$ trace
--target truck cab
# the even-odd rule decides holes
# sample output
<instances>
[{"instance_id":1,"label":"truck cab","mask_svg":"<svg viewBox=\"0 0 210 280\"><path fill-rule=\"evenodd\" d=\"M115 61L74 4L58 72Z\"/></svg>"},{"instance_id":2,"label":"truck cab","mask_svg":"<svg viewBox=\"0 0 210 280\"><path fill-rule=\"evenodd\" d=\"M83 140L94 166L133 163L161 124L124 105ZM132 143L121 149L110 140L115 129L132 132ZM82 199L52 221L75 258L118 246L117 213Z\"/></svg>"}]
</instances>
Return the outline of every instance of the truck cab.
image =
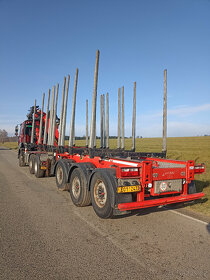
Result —
<instances>
[{"instance_id":1,"label":"truck cab","mask_svg":"<svg viewBox=\"0 0 210 280\"><path fill-rule=\"evenodd\" d=\"M24 121L21 125L20 123L20 126L18 138L18 145L20 146L24 146L24 144L26 144L30 143L31 139L32 122L29 120Z\"/></svg>"}]
</instances>

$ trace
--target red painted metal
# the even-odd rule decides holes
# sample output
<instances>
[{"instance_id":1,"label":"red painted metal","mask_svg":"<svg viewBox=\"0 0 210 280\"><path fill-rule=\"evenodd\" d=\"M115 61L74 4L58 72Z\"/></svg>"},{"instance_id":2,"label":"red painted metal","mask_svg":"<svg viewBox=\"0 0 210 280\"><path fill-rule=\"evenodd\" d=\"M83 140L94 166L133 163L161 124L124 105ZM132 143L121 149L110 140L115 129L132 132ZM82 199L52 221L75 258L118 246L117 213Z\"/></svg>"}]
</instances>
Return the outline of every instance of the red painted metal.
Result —
<instances>
[{"instance_id":1,"label":"red painted metal","mask_svg":"<svg viewBox=\"0 0 210 280\"><path fill-rule=\"evenodd\" d=\"M200 164L195 166L195 162L193 161L169 160L169 159L142 157L137 160L132 160L121 158L110 157L105 159L98 156L92 158L88 155L71 154L67 152L59 153L57 148L56 156L56 160L65 159L71 159L78 163L92 163L97 168L111 168L116 170L116 179L127 180L135 179L141 186L141 191L137 193L134 199L135 201L127 203L122 203L115 206L121 211L144 208L175 203L189 201L199 199L205 195L203 193L187 194L188 185L194 179L194 175L202 173L205 171L205 164ZM156 181L160 181L164 182L166 180L182 180L183 186L181 191L177 191L156 193L154 191L154 186ZM31 125L32 121L27 119L21 126L20 131L19 142L24 143L30 143L30 135L24 135L24 130L26 125ZM35 128L37 143L38 145L39 131L39 117L41 112L37 111L35 115L36 120L35 123ZM56 148L59 135L57 126L55 129L55 141L54 145ZM39 151L38 146L36 151L30 151L33 153L47 153L47 151ZM43 112L43 127L45 126L46 114ZM47 131L49 132L49 121L48 119ZM65 147L66 152L69 147ZM42 163L46 165L47 161ZM43 139L41 139L41 143L43 143Z\"/></svg>"},{"instance_id":2,"label":"red painted metal","mask_svg":"<svg viewBox=\"0 0 210 280\"><path fill-rule=\"evenodd\" d=\"M121 211L138 209L164 205L182 202L185 202L194 200L202 198L205 195L202 193L195 193L197 194L193 194L176 196L162 198L149 200L140 201L128 203L124 203L118 204L118 209Z\"/></svg>"}]
</instances>

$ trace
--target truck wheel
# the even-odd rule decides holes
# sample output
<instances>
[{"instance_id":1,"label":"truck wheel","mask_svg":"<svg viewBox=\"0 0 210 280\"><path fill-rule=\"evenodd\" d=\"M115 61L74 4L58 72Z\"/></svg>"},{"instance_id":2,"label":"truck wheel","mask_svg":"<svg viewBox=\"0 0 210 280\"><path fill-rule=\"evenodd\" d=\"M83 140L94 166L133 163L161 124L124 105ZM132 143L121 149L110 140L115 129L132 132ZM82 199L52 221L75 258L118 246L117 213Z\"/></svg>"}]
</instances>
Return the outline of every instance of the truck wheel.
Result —
<instances>
[{"instance_id":1,"label":"truck wheel","mask_svg":"<svg viewBox=\"0 0 210 280\"><path fill-rule=\"evenodd\" d=\"M22 167L26 166L25 161L24 155L20 153L19 156L19 166Z\"/></svg>"},{"instance_id":2,"label":"truck wheel","mask_svg":"<svg viewBox=\"0 0 210 280\"><path fill-rule=\"evenodd\" d=\"M68 171L64 162L62 161L64 160L60 160L57 165L56 168L55 172L56 182L57 186L59 190L68 190L69 188L68 178L68 174L67 170Z\"/></svg>"},{"instance_id":3,"label":"truck wheel","mask_svg":"<svg viewBox=\"0 0 210 280\"><path fill-rule=\"evenodd\" d=\"M31 174L34 174L34 168L35 154L31 154L29 158L29 170Z\"/></svg>"},{"instance_id":4,"label":"truck wheel","mask_svg":"<svg viewBox=\"0 0 210 280\"><path fill-rule=\"evenodd\" d=\"M74 205L82 207L85 206L90 205L91 201L91 198L90 193L87 186L85 182L85 178L83 173L82 172L79 168L77 168L73 170L73 171L70 178L70 187L69 189L71 198Z\"/></svg>"},{"instance_id":5,"label":"truck wheel","mask_svg":"<svg viewBox=\"0 0 210 280\"><path fill-rule=\"evenodd\" d=\"M44 171L46 170L42 170L41 167L41 162L39 156L37 155L34 160L34 173L37 178L45 177L44 176Z\"/></svg>"},{"instance_id":6,"label":"truck wheel","mask_svg":"<svg viewBox=\"0 0 210 280\"><path fill-rule=\"evenodd\" d=\"M188 184L188 189L187 187L188 191L187 190L188 194L193 194L197 192L196 189L195 182L193 181L192 180L190 184Z\"/></svg>"},{"instance_id":7,"label":"truck wheel","mask_svg":"<svg viewBox=\"0 0 210 280\"><path fill-rule=\"evenodd\" d=\"M111 218L113 215L113 208L111 204L111 200L112 192L111 194L112 183L107 173L103 172L96 172L93 176L91 183L90 189L91 193L91 199L93 208L96 214L101 218Z\"/></svg>"}]
</instances>

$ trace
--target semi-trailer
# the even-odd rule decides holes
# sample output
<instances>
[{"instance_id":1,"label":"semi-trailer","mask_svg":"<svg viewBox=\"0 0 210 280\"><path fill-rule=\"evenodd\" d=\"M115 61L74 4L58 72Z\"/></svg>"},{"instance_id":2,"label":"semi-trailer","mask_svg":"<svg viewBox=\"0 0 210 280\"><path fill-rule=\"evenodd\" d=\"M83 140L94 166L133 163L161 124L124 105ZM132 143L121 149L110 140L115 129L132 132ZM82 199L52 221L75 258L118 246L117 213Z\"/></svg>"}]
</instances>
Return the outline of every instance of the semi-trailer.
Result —
<instances>
[{"instance_id":1,"label":"semi-trailer","mask_svg":"<svg viewBox=\"0 0 210 280\"><path fill-rule=\"evenodd\" d=\"M90 129L90 137L88 133L88 103L86 99L86 145L82 147L75 146L75 118L78 70L76 69L71 115L69 143L65 146L65 137L68 95L70 76L64 77L60 118L57 115L57 106L59 85L52 87L51 105L50 100L51 93L49 89L48 95L46 113L44 111L44 102L45 94L43 94L42 107L36 106L36 100L25 120L20 126L18 141L19 146L18 153L20 167L28 165L30 173L38 178L46 176L55 176L58 189L69 191L73 203L77 206L86 206L92 204L95 213L101 218L110 218L115 215L125 214L131 210L196 200L204 196L202 192L196 194L194 175L205 172L205 164L196 164L194 160L183 161L179 160L166 159L167 107L167 70L164 70L164 91L163 114L163 147L162 152L153 153L135 152L136 108L136 85L134 81L133 98L132 139L132 146L130 150L125 150L124 123L124 86L118 91L118 126L117 149L109 149L109 94L101 95L101 120L100 124L101 132L100 148L96 148L96 110L99 58L99 53L97 49L96 58ZM106 113L105 110L105 98L106 100Z\"/></svg>"}]
</instances>

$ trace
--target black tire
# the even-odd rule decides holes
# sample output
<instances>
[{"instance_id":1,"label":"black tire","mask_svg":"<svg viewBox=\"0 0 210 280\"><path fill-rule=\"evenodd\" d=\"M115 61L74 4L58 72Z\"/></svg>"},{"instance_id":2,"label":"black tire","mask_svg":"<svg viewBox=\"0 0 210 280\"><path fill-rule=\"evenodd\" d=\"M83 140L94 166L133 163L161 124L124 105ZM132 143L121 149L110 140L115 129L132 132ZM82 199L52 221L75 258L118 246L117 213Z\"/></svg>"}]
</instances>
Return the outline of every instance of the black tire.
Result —
<instances>
[{"instance_id":1,"label":"black tire","mask_svg":"<svg viewBox=\"0 0 210 280\"><path fill-rule=\"evenodd\" d=\"M91 181L90 192L91 190L91 199L93 208L96 214L101 218L108 219L106 218L111 218L113 215L112 198L113 200L114 192L112 186L112 181L110 177L111 175L106 172L100 171L96 171Z\"/></svg>"},{"instance_id":2,"label":"black tire","mask_svg":"<svg viewBox=\"0 0 210 280\"><path fill-rule=\"evenodd\" d=\"M36 158L35 154L31 154L29 158L29 172L32 174L34 174L34 166L35 156Z\"/></svg>"},{"instance_id":3,"label":"black tire","mask_svg":"<svg viewBox=\"0 0 210 280\"><path fill-rule=\"evenodd\" d=\"M24 154L20 153L19 156L19 166L22 167L26 166L25 161L25 159Z\"/></svg>"},{"instance_id":4,"label":"black tire","mask_svg":"<svg viewBox=\"0 0 210 280\"><path fill-rule=\"evenodd\" d=\"M37 178L41 178L44 177L45 170L42 170L41 167L41 163L40 158L37 154L34 161L34 173Z\"/></svg>"},{"instance_id":5,"label":"black tire","mask_svg":"<svg viewBox=\"0 0 210 280\"><path fill-rule=\"evenodd\" d=\"M55 170L56 184L59 190L69 190L68 173L68 169L64 161L61 159L58 163Z\"/></svg>"},{"instance_id":6,"label":"black tire","mask_svg":"<svg viewBox=\"0 0 210 280\"><path fill-rule=\"evenodd\" d=\"M72 173L70 179L70 186L69 190L72 201L76 206L82 207L90 205L91 201L90 190L89 192L86 180L86 179L83 173L80 168L75 168Z\"/></svg>"},{"instance_id":7,"label":"black tire","mask_svg":"<svg viewBox=\"0 0 210 280\"><path fill-rule=\"evenodd\" d=\"M195 181L191 181L190 185L189 183L188 185L188 189L187 187L188 193L189 194L193 194L197 192L196 190Z\"/></svg>"}]
</instances>

